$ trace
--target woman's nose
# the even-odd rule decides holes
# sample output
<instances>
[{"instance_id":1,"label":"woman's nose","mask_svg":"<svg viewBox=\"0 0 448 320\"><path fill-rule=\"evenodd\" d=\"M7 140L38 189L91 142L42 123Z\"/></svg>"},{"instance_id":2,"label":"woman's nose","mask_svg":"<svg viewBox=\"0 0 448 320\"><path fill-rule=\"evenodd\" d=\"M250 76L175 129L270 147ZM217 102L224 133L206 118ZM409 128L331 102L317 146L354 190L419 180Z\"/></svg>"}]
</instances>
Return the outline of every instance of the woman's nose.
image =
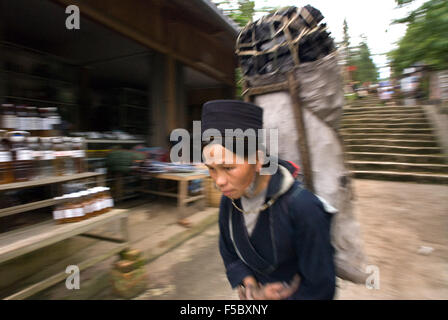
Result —
<instances>
[{"instance_id":1,"label":"woman's nose","mask_svg":"<svg viewBox=\"0 0 448 320\"><path fill-rule=\"evenodd\" d=\"M224 175L222 174L217 174L216 181L216 185L221 188L222 187L226 185L227 181Z\"/></svg>"}]
</instances>

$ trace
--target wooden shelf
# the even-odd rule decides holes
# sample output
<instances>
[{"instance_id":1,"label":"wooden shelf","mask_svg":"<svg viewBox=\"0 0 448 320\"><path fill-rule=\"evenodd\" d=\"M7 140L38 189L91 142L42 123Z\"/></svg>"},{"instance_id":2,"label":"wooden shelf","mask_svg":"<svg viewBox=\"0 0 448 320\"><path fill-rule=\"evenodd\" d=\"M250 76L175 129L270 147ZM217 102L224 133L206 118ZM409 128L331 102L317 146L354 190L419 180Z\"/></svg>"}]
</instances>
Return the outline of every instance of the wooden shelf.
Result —
<instances>
[{"instance_id":1,"label":"wooden shelf","mask_svg":"<svg viewBox=\"0 0 448 320\"><path fill-rule=\"evenodd\" d=\"M60 203L64 201L65 200L46 199L48 200L44 200L16 206L2 209L0 209L0 217L3 217L20 213L34 210L59 204Z\"/></svg>"},{"instance_id":2,"label":"wooden shelf","mask_svg":"<svg viewBox=\"0 0 448 320\"><path fill-rule=\"evenodd\" d=\"M69 181L83 179L95 177L102 175L102 173L90 172L72 175L71 175L46 178L32 181L22 182L7 184L0 185L0 191L5 191L33 187L45 185L59 183Z\"/></svg>"},{"instance_id":3,"label":"wooden shelf","mask_svg":"<svg viewBox=\"0 0 448 320\"><path fill-rule=\"evenodd\" d=\"M4 98L16 100L23 100L33 102L37 102L49 104L62 105L66 105L75 106L78 104L74 103L62 102L59 101L45 100L30 98L21 97L13 96L3 96Z\"/></svg>"},{"instance_id":4,"label":"wooden shelf","mask_svg":"<svg viewBox=\"0 0 448 320\"><path fill-rule=\"evenodd\" d=\"M45 77L27 73L14 71L8 70L0 70L1 73L7 74L18 77L27 78L45 81L50 82L57 82L69 85L73 85L73 83L63 80L56 79Z\"/></svg>"},{"instance_id":5,"label":"wooden shelf","mask_svg":"<svg viewBox=\"0 0 448 320\"><path fill-rule=\"evenodd\" d=\"M53 220L34 225L30 227L20 229L16 231L11 231L0 235L0 263L13 259L17 257L36 250L83 233L107 223L123 218L127 218L127 210L115 209L107 213L78 222L65 224L58 224Z\"/></svg>"},{"instance_id":6,"label":"wooden shelf","mask_svg":"<svg viewBox=\"0 0 448 320\"><path fill-rule=\"evenodd\" d=\"M137 109L146 110L144 111L149 111L148 107L143 106L139 105L127 104L120 104L120 106L133 108Z\"/></svg>"},{"instance_id":7,"label":"wooden shelf","mask_svg":"<svg viewBox=\"0 0 448 320\"><path fill-rule=\"evenodd\" d=\"M96 143L103 144L135 144L144 143L147 141L143 140L110 140L100 139L96 140L88 139L90 140L85 140L86 143L92 144Z\"/></svg>"},{"instance_id":8,"label":"wooden shelf","mask_svg":"<svg viewBox=\"0 0 448 320\"><path fill-rule=\"evenodd\" d=\"M128 247L128 243L121 244L117 244L106 242L101 242L94 246L102 254L96 254L91 258L84 260L84 250L61 261L56 264L47 267L37 274L35 274L31 277L16 283L0 294L2 300L12 300L25 299L39 292L67 279L67 274L64 269L69 265L78 265L80 272L103 261L119 253Z\"/></svg>"}]
</instances>

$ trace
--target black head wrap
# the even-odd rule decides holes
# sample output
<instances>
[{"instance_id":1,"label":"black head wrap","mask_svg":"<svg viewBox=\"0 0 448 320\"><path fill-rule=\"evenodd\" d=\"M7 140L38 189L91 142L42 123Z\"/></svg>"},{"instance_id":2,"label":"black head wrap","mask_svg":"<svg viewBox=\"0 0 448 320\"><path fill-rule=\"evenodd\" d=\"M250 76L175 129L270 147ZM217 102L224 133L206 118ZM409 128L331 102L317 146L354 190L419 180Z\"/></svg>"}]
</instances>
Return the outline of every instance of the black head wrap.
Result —
<instances>
[{"instance_id":1,"label":"black head wrap","mask_svg":"<svg viewBox=\"0 0 448 320\"><path fill-rule=\"evenodd\" d=\"M226 137L225 130L229 129L233 130L240 129L244 132L248 129L252 129L255 131L255 135L258 136L258 129L263 129L263 109L256 105L238 100L214 100L205 103L203 106L202 113L201 133L208 129L215 129L219 131L222 137Z\"/></svg>"}]
</instances>

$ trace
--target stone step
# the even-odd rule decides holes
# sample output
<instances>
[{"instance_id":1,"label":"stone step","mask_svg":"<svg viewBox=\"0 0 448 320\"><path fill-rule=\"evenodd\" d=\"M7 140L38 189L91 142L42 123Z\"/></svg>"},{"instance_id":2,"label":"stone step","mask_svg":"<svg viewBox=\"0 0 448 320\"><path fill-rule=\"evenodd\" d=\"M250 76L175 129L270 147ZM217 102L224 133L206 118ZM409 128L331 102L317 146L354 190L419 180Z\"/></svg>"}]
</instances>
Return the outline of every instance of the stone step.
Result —
<instances>
[{"instance_id":1,"label":"stone step","mask_svg":"<svg viewBox=\"0 0 448 320\"><path fill-rule=\"evenodd\" d=\"M382 105L381 104L373 103L371 104L354 104L346 105L343 107L350 108L367 108L378 107L382 107Z\"/></svg>"},{"instance_id":2,"label":"stone step","mask_svg":"<svg viewBox=\"0 0 448 320\"><path fill-rule=\"evenodd\" d=\"M344 146L357 145L375 145L390 146L394 146L425 147L439 147L437 142L435 139L431 140L409 140L401 139L403 140L397 139L383 139L365 138L361 138L351 139L350 136L347 136L347 139L344 139Z\"/></svg>"},{"instance_id":3,"label":"stone step","mask_svg":"<svg viewBox=\"0 0 448 320\"><path fill-rule=\"evenodd\" d=\"M379 99L360 99L352 102L352 104L359 105L372 105L376 104L377 105L381 105L383 104L381 100Z\"/></svg>"},{"instance_id":4,"label":"stone step","mask_svg":"<svg viewBox=\"0 0 448 320\"><path fill-rule=\"evenodd\" d=\"M377 111L361 112L351 112L344 110L342 113L342 118L359 118L363 117L370 118L379 118L383 119L386 117L402 118L407 117L421 117L426 118L426 114L422 112L381 112Z\"/></svg>"},{"instance_id":5,"label":"stone step","mask_svg":"<svg viewBox=\"0 0 448 320\"><path fill-rule=\"evenodd\" d=\"M420 173L431 173L444 174L448 175L448 165L444 164L428 164L408 163L404 163L381 161L370 161L350 160L347 162L353 170L364 171L395 171L399 172Z\"/></svg>"},{"instance_id":6,"label":"stone step","mask_svg":"<svg viewBox=\"0 0 448 320\"><path fill-rule=\"evenodd\" d=\"M441 155L426 155L414 154L392 153L368 152L347 152L348 157L352 160L359 161L374 161L380 159L382 161L404 163L408 163L431 164L448 164L448 157Z\"/></svg>"},{"instance_id":7,"label":"stone step","mask_svg":"<svg viewBox=\"0 0 448 320\"><path fill-rule=\"evenodd\" d=\"M387 116L383 117L343 117L341 123L342 124L350 124L365 123L363 124L372 123L385 123L385 124L389 123L393 124L397 123L424 123L426 122L426 118L422 117L405 117L399 118Z\"/></svg>"},{"instance_id":8,"label":"stone step","mask_svg":"<svg viewBox=\"0 0 448 320\"><path fill-rule=\"evenodd\" d=\"M370 171L357 170L353 171L354 177L360 179L385 180L390 181L416 182L417 183L448 184L448 174L417 173L402 172L390 171Z\"/></svg>"},{"instance_id":9,"label":"stone step","mask_svg":"<svg viewBox=\"0 0 448 320\"><path fill-rule=\"evenodd\" d=\"M372 111L383 112L388 112L405 113L403 112L412 113L421 112L423 107L419 106L414 107L398 106L371 106L355 107L343 106L343 111L352 112L368 112Z\"/></svg>"},{"instance_id":10,"label":"stone step","mask_svg":"<svg viewBox=\"0 0 448 320\"><path fill-rule=\"evenodd\" d=\"M413 128L417 129L419 128L421 129L430 128L429 124L425 122L416 123L410 122L402 122L400 123L343 123L340 128L362 128L366 127L373 128Z\"/></svg>"},{"instance_id":11,"label":"stone step","mask_svg":"<svg viewBox=\"0 0 448 320\"><path fill-rule=\"evenodd\" d=\"M408 140L417 140L436 141L434 135L432 134L419 133L410 135L405 133L369 133L361 132L357 133L345 132L341 131L340 134L344 140L347 139L382 139L401 140L399 139Z\"/></svg>"},{"instance_id":12,"label":"stone step","mask_svg":"<svg viewBox=\"0 0 448 320\"><path fill-rule=\"evenodd\" d=\"M364 102L358 103L354 103L349 106L354 107L365 107L378 106L382 106L384 105L380 102L374 101L366 101Z\"/></svg>"},{"instance_id":13,"label":"stone step","mask_svg":"<svg viewBox=\"0 0 448 320\"><path fill-rule=\"evenodd\" d=\"M349 110L342 110L342 116L345 117L375 117L382 118L382 119L387 116L388 117L407 117L411 116L418 117L426 117L426 115L423 111L423 109L421 112L417 111L403 110L399 111L387 110L379 111L381 110L374 110L359 112L353 112Z\"/></svg>"},{"instance_id":14,"label":"stone step","mask_svg":"<svg viewBox=\"0 0 448 320\"><path fill-rule=\"evenodd\" d=\"M368 152L391 153L414 154L426 155L431 154L436 154L441 155L442 151L439 147L420 147L398 146L372 145L345 145L346 150L349 152Z\"/></svg>"},{"instance_id":15,"label":"stone step","mask_svg":"<svg viewBox=\"0 0 448 320\"><path fill-rule=\"evenodd\" d=\"M378 128L367 127L363 128L343 128L339 130L343 134L369 133L391 134L395 134L399 133L404 134L433 134L433 133L432 129L428 128Z\"/></svg>"},{"instance_id":16,"label":"stone step","mask_svg":"<svg viewBox=\"0 0 448 320\"><path fill-rule=\"evenodd\" d=\"M387 115L393 117L401 118L402 117L426 117L426 113L423 110L415 111L404 112L388 110L389 111L383 110L384 111L377 110L358 112L351 112L344 108L342 113L344 117L374 117L377 115L381 116L382 119L384 115Z\"/></svg>"}]
</instances>

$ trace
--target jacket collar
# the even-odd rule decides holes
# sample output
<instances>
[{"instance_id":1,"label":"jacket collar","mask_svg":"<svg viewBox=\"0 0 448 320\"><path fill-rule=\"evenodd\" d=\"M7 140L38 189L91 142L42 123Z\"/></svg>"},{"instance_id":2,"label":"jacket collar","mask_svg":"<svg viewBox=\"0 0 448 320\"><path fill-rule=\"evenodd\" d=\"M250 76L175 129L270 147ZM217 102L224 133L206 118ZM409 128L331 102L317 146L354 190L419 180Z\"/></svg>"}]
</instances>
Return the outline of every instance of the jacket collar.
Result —
<instances>
[{"instance_id":1,"label":"jacket collar","mask_svg":"<svg viewBox=\"0 0 448 320\"><path fill-rule=\"evenodd\" d=\"M286 167L281 164L281 161L279 161L278 169L276 173L272 176L269 182L266 197L267 198L279 197L288 191L294 183L295 180L290 171Z\"/></svg>"}]
</instances>

